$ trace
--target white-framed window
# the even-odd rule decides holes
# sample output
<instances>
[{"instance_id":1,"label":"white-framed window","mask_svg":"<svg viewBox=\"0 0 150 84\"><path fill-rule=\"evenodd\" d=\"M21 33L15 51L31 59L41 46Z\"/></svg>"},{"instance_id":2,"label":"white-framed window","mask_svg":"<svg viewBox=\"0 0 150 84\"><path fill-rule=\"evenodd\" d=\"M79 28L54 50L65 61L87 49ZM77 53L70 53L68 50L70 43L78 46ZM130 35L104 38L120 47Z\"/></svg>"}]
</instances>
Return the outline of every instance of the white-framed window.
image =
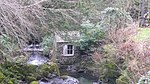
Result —
<instances>
[{"instance_id":1,"label":"white-framed window","mask_svg":"<svg viewBox=\"0 0 150 84\"><path fill-rule=\"evenodd\" d=\"M63 55L66 56L73 56L74 54L74 46L70 44L71 45L64 45L63 48Z\"/></svg>"}]
</instances>

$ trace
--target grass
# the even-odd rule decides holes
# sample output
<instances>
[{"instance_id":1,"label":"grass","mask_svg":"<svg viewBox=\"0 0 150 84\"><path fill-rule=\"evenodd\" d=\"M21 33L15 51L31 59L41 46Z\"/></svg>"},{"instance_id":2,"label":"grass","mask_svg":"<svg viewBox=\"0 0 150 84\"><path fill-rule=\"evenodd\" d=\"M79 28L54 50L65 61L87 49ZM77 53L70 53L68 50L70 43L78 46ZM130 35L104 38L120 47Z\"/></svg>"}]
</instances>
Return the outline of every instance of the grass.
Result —
<instances>
[{"instance_id":1,"label":"grass","mask_svg":"<svg viewBox=\"0 0 150 84\"><path fill-rule=\"evenodd\" d=\"M144 41L149 38L150 38L150 28L139 28L137 35L135 37L136 40L139 41Z\"/></svg>"}]
</instances>

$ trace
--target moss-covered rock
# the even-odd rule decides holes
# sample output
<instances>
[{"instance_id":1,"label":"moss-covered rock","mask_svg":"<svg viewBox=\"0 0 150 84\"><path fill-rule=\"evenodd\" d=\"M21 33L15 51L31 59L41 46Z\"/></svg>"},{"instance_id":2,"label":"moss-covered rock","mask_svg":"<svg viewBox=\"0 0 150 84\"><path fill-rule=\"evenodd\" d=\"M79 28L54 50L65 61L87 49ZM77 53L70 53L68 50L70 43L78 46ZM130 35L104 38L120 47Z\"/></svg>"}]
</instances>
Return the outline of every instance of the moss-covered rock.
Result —
<instances>
[{"instance_id":1,"label":"moss-covered rock","mask_svg":"<svg viewBox=\"0 0 150 84\"><path fill-rule=\"evenodd\" d=\"M38 81L33 81L29 84L39 84Z\"/></svg>"}]
</instances>

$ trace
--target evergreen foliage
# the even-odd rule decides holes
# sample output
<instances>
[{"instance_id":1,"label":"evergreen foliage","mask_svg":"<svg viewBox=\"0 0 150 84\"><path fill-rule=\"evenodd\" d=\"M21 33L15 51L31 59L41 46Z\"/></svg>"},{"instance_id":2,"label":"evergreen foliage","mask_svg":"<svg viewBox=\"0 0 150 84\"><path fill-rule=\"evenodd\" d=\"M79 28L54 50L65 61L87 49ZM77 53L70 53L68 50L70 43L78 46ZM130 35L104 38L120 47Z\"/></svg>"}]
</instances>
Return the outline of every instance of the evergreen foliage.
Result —
<instances>
[{"instance_id":1,"label":"evergreen foliage","mask_svg":"<svg viewBox=\"0 0 150 84\"><path fill-rule=\"evenodd\" d=\"M57 64L53 63L49 64L44 64L39 66L31 65L26 65L18 64L11 62L6 62L0 65L0 83L2 84L6 84L4 83L9 84L9 83L14 84L18 84L19 82L34 83L34 82L39 80L43 77L47 77L49 73L56 73L58 75L60 74L58 68Z\"/></svg>"}]
</instances>

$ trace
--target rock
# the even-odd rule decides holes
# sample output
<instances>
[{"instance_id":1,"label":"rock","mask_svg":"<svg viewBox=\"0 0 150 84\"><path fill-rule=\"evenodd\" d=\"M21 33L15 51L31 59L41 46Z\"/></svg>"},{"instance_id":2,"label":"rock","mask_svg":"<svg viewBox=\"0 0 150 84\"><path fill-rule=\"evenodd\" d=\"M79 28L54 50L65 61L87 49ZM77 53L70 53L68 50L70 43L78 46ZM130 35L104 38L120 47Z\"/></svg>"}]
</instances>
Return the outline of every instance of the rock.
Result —
<instances>
[{"instance_id":1,"label":"rock","mask_svg":"<svg viewBox=\"0 0 150 84\"><path fill-rule=\"evenodd\" d=\"M66 77L68 78L64 80L65 81L61 83L63 84L79 84L79 83L78 79L68 76Z\"/></svg>"},{"instance_id":2,"label":"rock","mask_svg":"<svg viewBox=\"0 0 150 84\"><path fill-rule=\"evenodd\" d=\"M65 79L57 77L58 78L54 78L47 81L40 80L39 83L40 84L79 84L79 81L75 78L69 76L65 76ZM49 82L48 83L48 81L49 81Z\"/></svg>"},{"instance_id":3,"label":"rock","mask_svg":"<svg viewBox=\"0 0 150 84\"><path fill-rule=\"evenodd\" d=\"M39 84L62 84L63 80L63 79L58 78L54 78L52 79L44 81L46 80L41 80L40 79Z\"/></svg>"},{"instance_id":4,"label":"rock","mask_svg":"<svg viewBox=\"0 0 150 84\"><path fill-rule=\"evenodd\" d=\"M52 84L48 82L42 82L42 81L38 84Z\"/></svg>"},{"instance_id":5,"label":"rock","mask_svg":"<svg viewBox=\"0 0 150 84\"><path fill-rule=\"evenodd\" d=\"M80 69L79 68L78 73L85 73L85 70L84 69Z\"/></svg>"},{"instance_id":6,"label":"rock","mask_svg":"<svg viewBox=\"0 0 150 84\"><path fill-rule=\"evenodd\" d=\"M51 81L52 83L50 84L62 84L63 80L64 79L59 78L55 78Z\"/></svg>"},{"instance_id":7,"label":"rock","mask_svg":"<svg viewBox=\"0 0 150 84\"><path fill-rule=\"evenodd\" d=\"M72 72L76 72L77 70L76 71L76 66L74 65L68 65L67 70L68 71Z\"/></svg>"},{"instance_id":8,"label":"rock","mask_svg":"<svg viewBox=\"0 0 150 84\"><path fill-rule=\"evenodd\" d=\"M51 73L53 74L49 73L48 78L53 79L51 78L56 78L58 75Z\"/></svg>"},{"instance_id":9,"label":"rock","mask_svg":"<svg viewBox=\"0 0 150 84\"><path fill-rule=\"evenodd\" d=\"M99 84L101 83L95 82L92 83L95 84Z\"/></svg>"},{"instance_id":10,"label":"rock","mask_svg":"<svg viewBox=\"0 0 150 84\"><path fill-rule=\"evenodd\" d=\"M44 78L42 78L39 82L39 84L51 84L48 79Z\"/></svg>"},{"instance_id":11,"label":"rock","mask_svg":"<svg viewBox=\"0 0 150 84\"><path fill-rule=\"evenodd\" d=\"M29 84L39 84L39 82L37 81L33 81Z\"/></svg>"}]
</instances>

